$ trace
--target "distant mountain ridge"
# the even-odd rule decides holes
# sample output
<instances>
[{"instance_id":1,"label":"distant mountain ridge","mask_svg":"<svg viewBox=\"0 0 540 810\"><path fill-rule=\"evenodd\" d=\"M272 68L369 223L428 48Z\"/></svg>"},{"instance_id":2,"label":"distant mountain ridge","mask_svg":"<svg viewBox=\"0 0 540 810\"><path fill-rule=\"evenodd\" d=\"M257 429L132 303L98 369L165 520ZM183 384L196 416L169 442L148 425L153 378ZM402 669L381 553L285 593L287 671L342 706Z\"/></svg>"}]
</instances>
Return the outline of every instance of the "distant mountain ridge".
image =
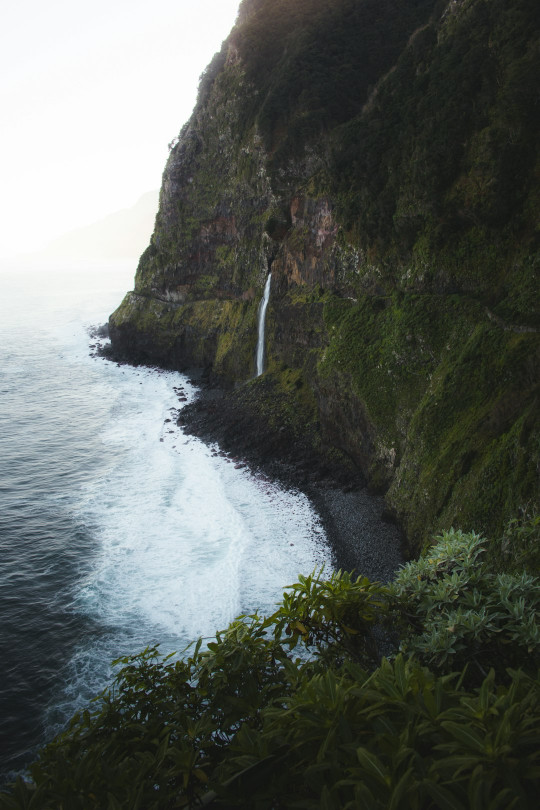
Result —
<instances>
[{"instance_id":1,"label":"distant mountain ridge","mask_svg":"<svg viewBox=\"0 0 540 810\"><path fill-rule=\"evenodd\" d=\"M138 257L147 245L154 227L154 221L158 209L159 191L155 190L146 193L131 207L112 213L100 220L89 225L75 229L50 242L40 253L48 257L97 258L119 258Z\"/></svg>"}]
</instances>

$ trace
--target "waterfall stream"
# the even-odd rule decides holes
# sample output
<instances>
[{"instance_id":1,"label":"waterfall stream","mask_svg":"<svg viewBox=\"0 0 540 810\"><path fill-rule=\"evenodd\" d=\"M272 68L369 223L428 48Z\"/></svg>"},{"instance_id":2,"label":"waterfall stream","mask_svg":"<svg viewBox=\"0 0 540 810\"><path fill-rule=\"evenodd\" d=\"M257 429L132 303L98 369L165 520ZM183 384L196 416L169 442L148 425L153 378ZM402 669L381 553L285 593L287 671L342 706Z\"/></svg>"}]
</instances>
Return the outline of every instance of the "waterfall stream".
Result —
<instances>
[{"instance_id":1,"label":"waterfall stream","mask_svg":"<svg viewBox=\"0 0 540 810\"><path fill-rule=\"evenodd\" d=\"M269 273L266 283L263 296L259 305L258 324L257 363L257 376L259 376L263 373L264 367L265 328L265 324L266 312L270 294L271 274Z\"/></svg>"}]
</instances>

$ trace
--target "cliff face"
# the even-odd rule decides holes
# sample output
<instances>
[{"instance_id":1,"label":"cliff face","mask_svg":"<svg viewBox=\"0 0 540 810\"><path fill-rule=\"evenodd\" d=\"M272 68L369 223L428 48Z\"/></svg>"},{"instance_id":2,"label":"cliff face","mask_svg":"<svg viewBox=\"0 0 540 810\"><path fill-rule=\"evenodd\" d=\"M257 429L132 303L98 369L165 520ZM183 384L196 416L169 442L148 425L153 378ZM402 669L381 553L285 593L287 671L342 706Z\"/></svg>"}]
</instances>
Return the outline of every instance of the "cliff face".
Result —
<instances>
[{"instance_id":1,"label":"cliff face","mask_svg":"<svg viewBox=\"0 0 540 810\"><path fill-rule=\"evenodd\" d=\"M313 443L341 451L356 464L372 487L385 493L414 547L449 525L498 534L509 519L538 505L540 446L538 399L540 348L538 313L539 99L536 78L539 58L537 9L534 0L408 0L305 0L292 4L279 0L243 0L236 27L201 79L198 105L171 152L164 174L155 233L139 264L134 287L109 321L114 350L129 359L180 368L202 365L226 383L248 385L251 400L271 388L274 406L270 421L291 423L295 433L308 432ZM267 366L264 378L254 379L257 309L269 270L272 276L266 340Z\"/></svg>"}]
</instances>

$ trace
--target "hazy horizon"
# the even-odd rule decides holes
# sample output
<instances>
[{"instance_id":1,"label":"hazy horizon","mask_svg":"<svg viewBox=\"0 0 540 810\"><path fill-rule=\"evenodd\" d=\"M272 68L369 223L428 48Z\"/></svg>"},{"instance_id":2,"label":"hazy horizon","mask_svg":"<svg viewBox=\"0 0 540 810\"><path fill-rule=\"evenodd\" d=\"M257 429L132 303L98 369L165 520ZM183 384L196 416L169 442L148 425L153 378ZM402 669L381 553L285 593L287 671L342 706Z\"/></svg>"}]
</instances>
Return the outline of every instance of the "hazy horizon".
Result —
<instances>
[{"instance_id":1,"label":"hazy horizon","mask_svg":"<svg viewBox=\"0 0 540 810\"><path fill-rule=\"evenodd\" d=\"M39 258L89 258L93 259L124 258L139 258L150 242L159 203L159 188L144 194L131 206L110 213L96 221L71 230L49 242L42 248L30 255Z\"/></svg>"},{"instance_id":2,"label":"hazy horizon","mask_svg":"<svg viewBox=\"0 0 540 810\"><path fill-rule=\"evenodd\" d=\"M131 207L146 193L159 188L168 153L168 145L191 114L196 98L199 77L234 25L240 0L113 0L95 0L91 3L53 0L46 5L30 0L24 4L6 6L0 40L0 87L2 118L0 161L2 188L0 195L0 256L6 257L42 251L49 243Z\"/></svg>"}]
</instances>

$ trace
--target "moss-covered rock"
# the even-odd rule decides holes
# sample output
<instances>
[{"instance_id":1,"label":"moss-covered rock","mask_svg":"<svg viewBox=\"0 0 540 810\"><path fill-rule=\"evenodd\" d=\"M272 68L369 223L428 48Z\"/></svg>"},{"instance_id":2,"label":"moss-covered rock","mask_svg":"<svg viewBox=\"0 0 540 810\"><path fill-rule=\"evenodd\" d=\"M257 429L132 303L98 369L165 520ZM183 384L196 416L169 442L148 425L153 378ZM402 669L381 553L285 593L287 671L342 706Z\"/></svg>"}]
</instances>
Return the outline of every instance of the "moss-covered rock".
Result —
<instances>
[{"instance_id":1,"label":"moss-covered rock","mask_svg":"<svg viewBox=\"0 0 540 810\"><path fill-rule=\"evenodd\" d=\"M535 0L407 0L306 0L296 3L244 0L236 27L203 76L197 106L166 163L155 233L138 266L135 287L109 321L113 347L127 358L177 367L203 366L227 383L246 384L254 377L258 305L269 270L273 277L266 326L266 380L246 389L245 404L266 425L285 428L293 441L308 437L311 446L353 461L373 489L382 491L407 532L411 550L419 548L434 531L456 526L499 534L510 519L539 503L540 429L538 419L540 324L538 309L540 166L538 130L540 111L534 65L538 66L538 18Z\"/></svg>"}]
</instances>

